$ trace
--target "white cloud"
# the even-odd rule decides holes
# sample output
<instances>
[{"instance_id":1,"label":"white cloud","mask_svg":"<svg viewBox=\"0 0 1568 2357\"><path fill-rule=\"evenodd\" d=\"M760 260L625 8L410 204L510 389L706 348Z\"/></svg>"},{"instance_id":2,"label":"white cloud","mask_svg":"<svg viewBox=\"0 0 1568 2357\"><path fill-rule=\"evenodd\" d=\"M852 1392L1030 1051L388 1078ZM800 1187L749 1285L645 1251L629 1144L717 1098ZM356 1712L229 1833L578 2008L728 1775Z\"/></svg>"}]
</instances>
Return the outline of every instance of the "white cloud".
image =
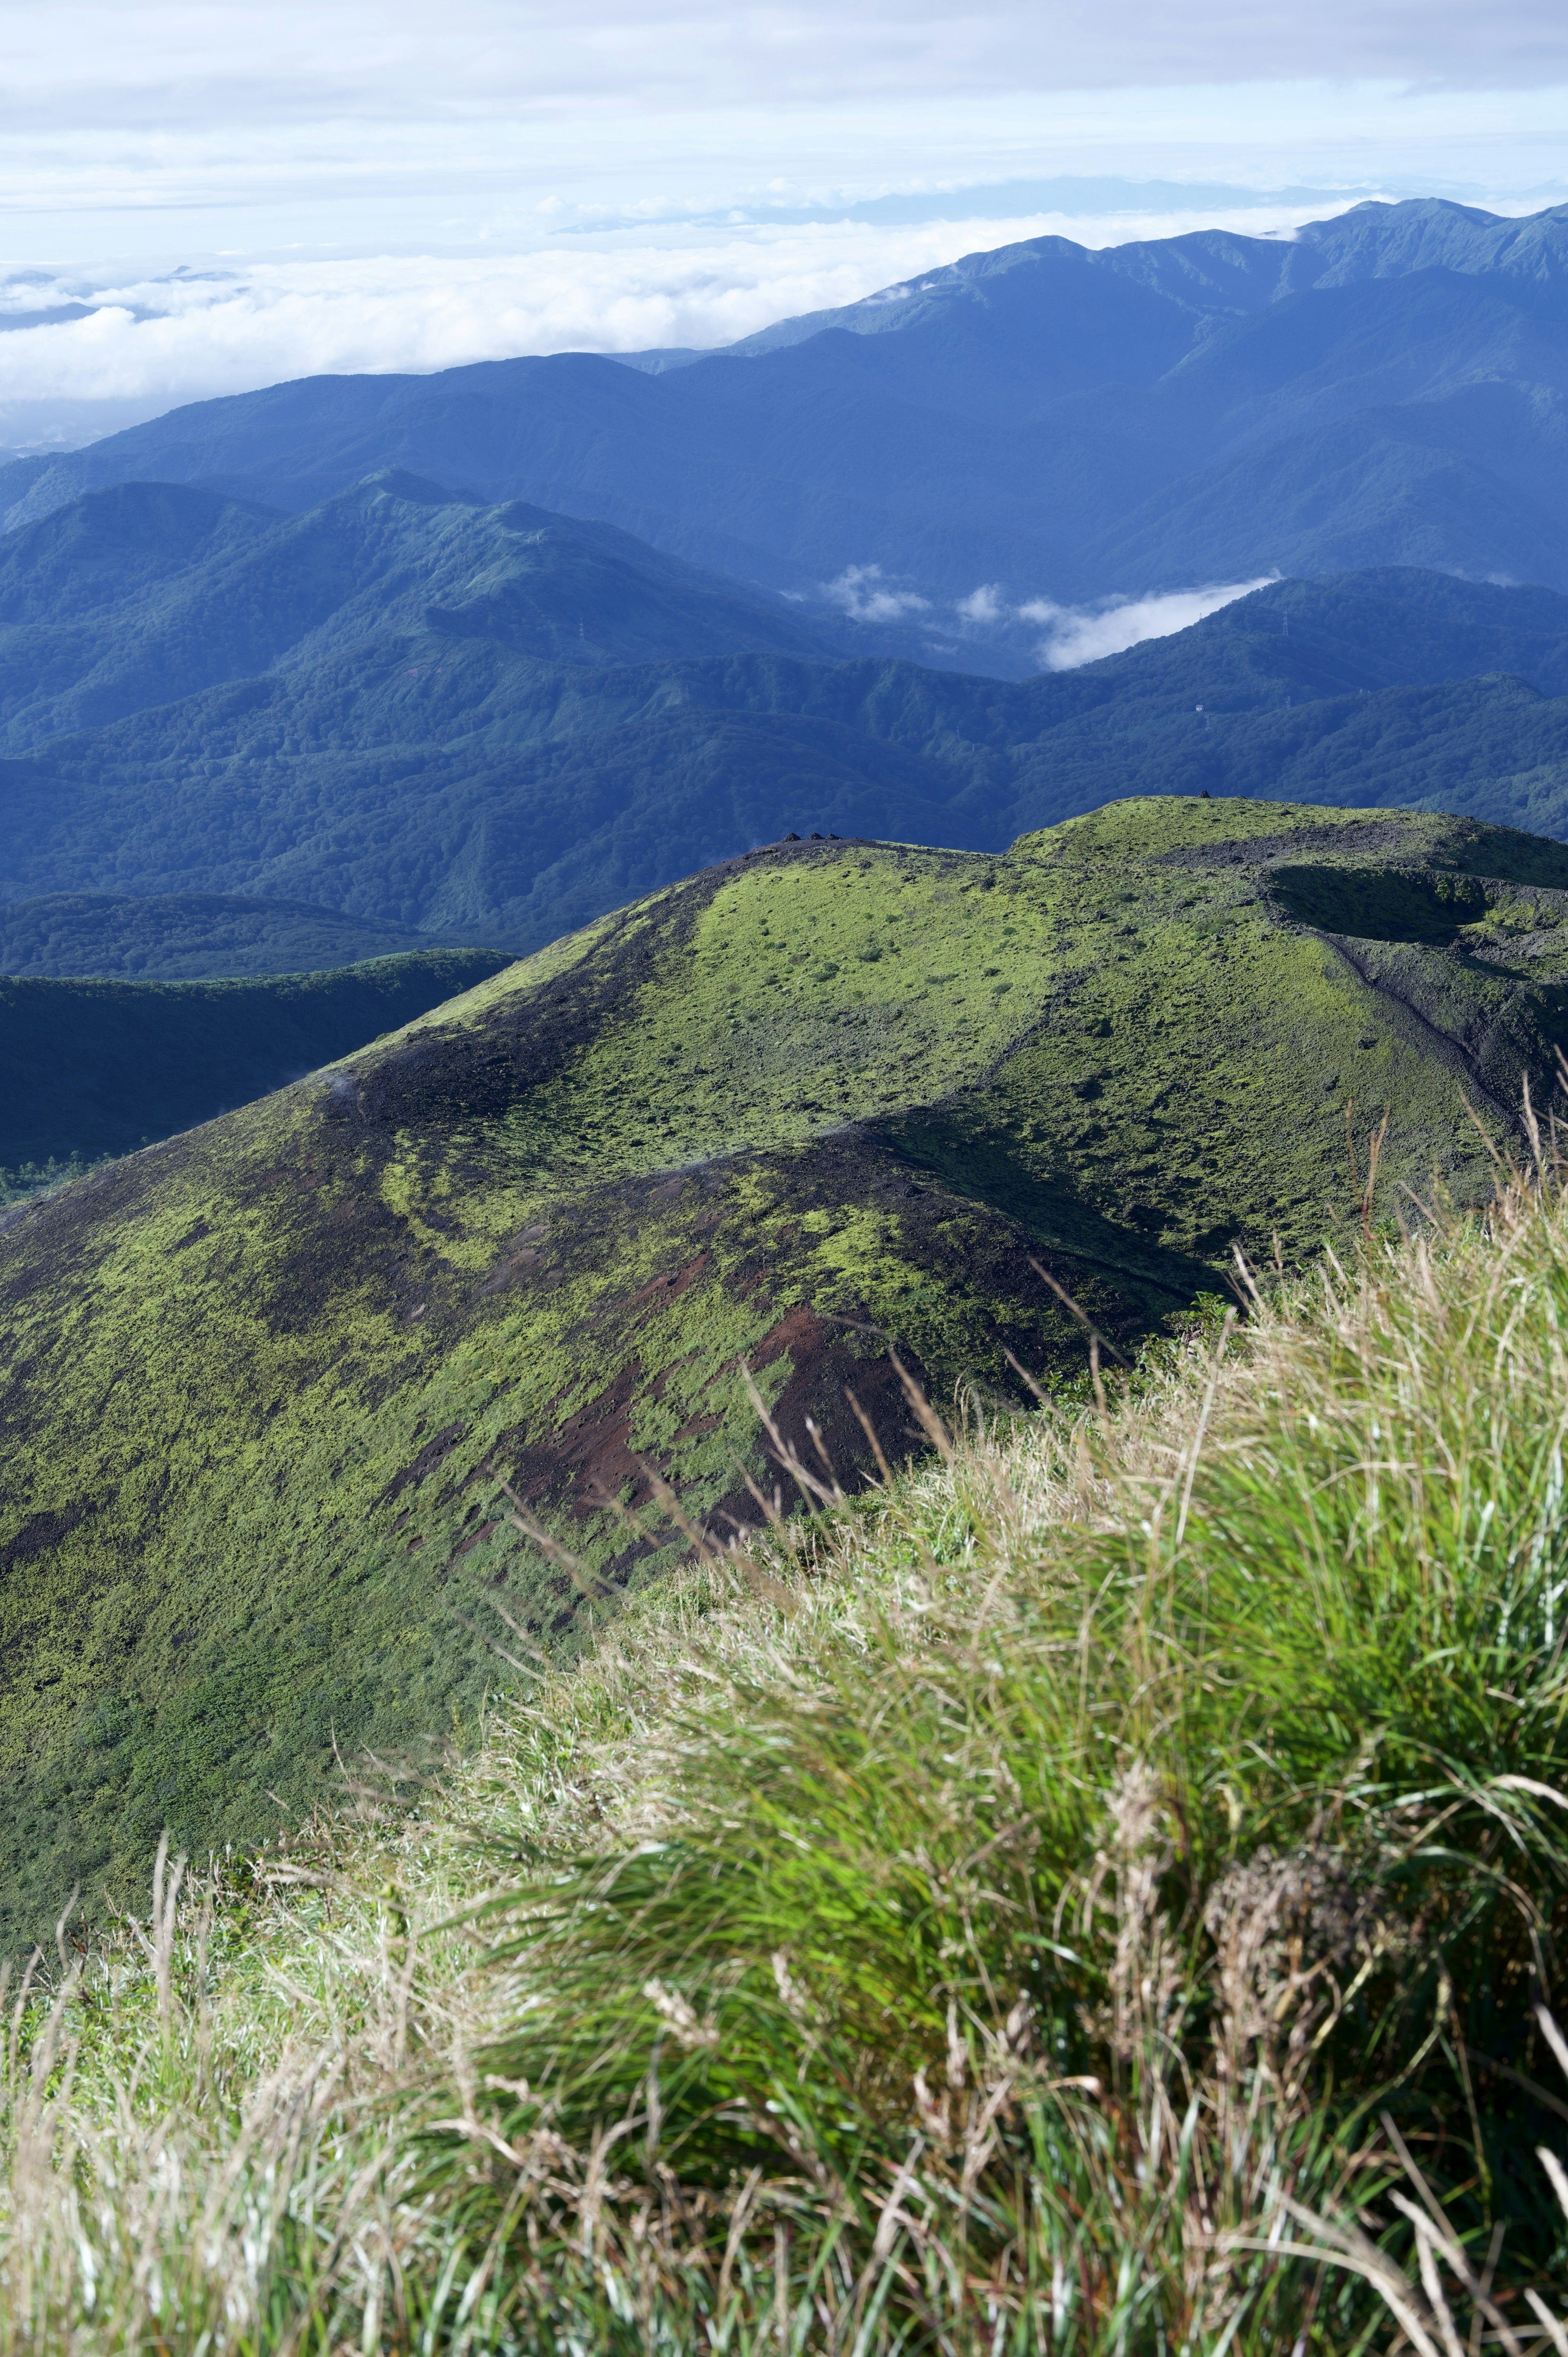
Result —
<instances>
[{"instance_id":1,"label":"white cloud","mask_svg":"<svg viewBox=\"0 0 1568 2357\"><path fill-rule=\"evenodd\" d=\"M1063 672L1125 650L1146 640L1174 634L1279 576L1271 574L1244 582L1168 592L1090 608L1063 608L1045 599L1034 599L1018 609L1021 619L1049 626L1037 651L1044 669Z\"/></svg>"},{"instance_id":2,"label":"white cloud","mask_svg":"<svg viewBox=\"0 0 1568 2357\"><path fill-rule=\"evenodd\" d=\"M1047 671L1066 671L1185 629L1218 609L1279 577L1275 573L1247 581L1103 600L1084 608L1064 605L1041 595L1014 604L999 584L983 584L944 610L959 618L963 639L1004 646L1016 654L1027 654L1031 633L1043 628L1046 635L1032 646L1036 662ZM887 622L928 614L926 632L935 644L942 629L934 603L914 591L884 587L880 566L853 565L822 590L829 599L857 622Z\"/></svg>"},{"instance_id":3,"label":"white cloud","mask_svg":"<svg viewBox=\"0 0 1568 2357\"><path fill-rule=\"evenodd\" d=\"M1002 599L1000 584L980 585L969 596L956 603L954 610L965 621L982 627L995 625L1004 619L1005 610Z\"/></svg>"},{"instance_id":4,"label":"white cloud","mask_svg":"<svg viewBox=\"0 0 1568 2357\"><path fill-rule=\"evenodd\" d=\"M519 353L724 343L791 313L843 304L968 253L1047 232L1097 246L1209 226L1261 234L1337 210L1332 190L1444 191L1509 211L1543 201L1568 144L1568 16L1558 0L1498 0L1486 12L1444 0L1326 0L1312 14L1204 0L1180 12L1136 0L1099 7L941 0L779 0L738 10L727 0L589 0L574 11L514 0L270 0L265 9L206 0L54 0L8 12L0 114L0 249L40 271L27 296L87 301L96 318L0 335L0 443L52 401L71 439L125 423L123 406L94 422L79 404L137 403L143 413L316 371L419 371ZM1064 210L995 217L1009 190L1050 189L1056 174ZM845 209L918 200L928 215L847 219ZM1163 176L1148 203L1104 175Z\"/></svg>"},{"instance_id":5,"label":"white cloud","mask_svg":"<svg viewBox=\"0 0 1568 2357\"><path fill-rule=\"evenodd\" d=\"M141 124L166 135L183 123L281 121L314 125L343 119L543 119L631 95L642 107L803 102L1001 90L1047 91L1220 83L1320 75L1393 77L1432 86L1532 87L1568 74L1568 25L1558 0L1319 0L1316 8L1237 7L1232 0L1194 0L1179 10L1152 0L1041 7L1033 0L983 0L962 10L943 0L774 0L768 7L736 8L727 0L590 0L572 10L526 0L452 0L436 11L421 0L271 0L264 9L204 0L50 0L50 6L13 9L6 28L6 108L24 125L57 111L81 124Z\"/></svg>"},{"instance_id":6,"label":"white cloud","mask_svg":"<svg viewBox=\"0 0 1568 2357\"><path fill-rule=\"evenodd\" d=\"M823 596L856 621L886 622L930 610L930 600L917 593L881 587L884 576L879 565L850 565L832 582L822 585Z\"/></svg>"},{"instance_id":7,"label":"white cloud","mask_svg":"<svg viewBox=\"0 0 1568 2357\"><path fill-rule=\"evenodd\" d=\"M188 402L322 372L423 372L479 361L568 350L617 351L725 345L783 317L845 304L979 250L1050 232L1094 244L1175 233L1190 221L1170 215L940 221L895 226L841 221L639 236L560 237L523 252L443 253L217 262L198 271L124 274L86 269L0 271L0 320L82 304L91 316L0 332L0 444L24 439L15 420L51 403L68 404L72 441L127 424L124 403L145 416ZM1225 226L1251 234L1300 218L1302 208L1226 212ZM113 404L95 426L89 404Z\"/></svg>"}]
</instances>

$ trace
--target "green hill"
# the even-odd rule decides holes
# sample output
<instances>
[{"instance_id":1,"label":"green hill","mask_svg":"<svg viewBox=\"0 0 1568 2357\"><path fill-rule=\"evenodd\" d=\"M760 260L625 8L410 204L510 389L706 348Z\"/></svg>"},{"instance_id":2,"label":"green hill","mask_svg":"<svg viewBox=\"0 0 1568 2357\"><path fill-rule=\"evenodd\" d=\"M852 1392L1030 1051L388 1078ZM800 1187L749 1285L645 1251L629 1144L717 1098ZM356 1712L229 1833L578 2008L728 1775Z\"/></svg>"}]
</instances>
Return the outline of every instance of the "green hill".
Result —
<instances>
[{"instance_id":1,"label":"green hill","mask_svg":"<svg viewBox=\"0 0 1568 2357\"><path fill-rule=\"evenodd\" d=\"M119 1154L213 1118L347 1053L473 985L509 963L503 954L478 950L424 950L326 972L245 980L166 983L0 976L0 1168Z\"/></svg>"},{"instance_id":2,"label":"green hill","mask_svg":"<svg viewBox=\"0 0 1568 2357\"><path fill-rule=\"evenodd\" d=\"M819 654L837 652L832 617L815 630L779 597L685 565L613 528L512 502L497 507L388 469L301 516L286 516L200 489L139 481L91 494L0 541L0 742L12 751L274 668L339 658L363 638L433 631L443 640L491 639L514 652L570 666L748 651Z\"/></svg>"},{"instance_id":3,"label":"green hill","mask_svg":"<svg viewBox=\"0 0 1568 2357\"><path fill-rule=\"evenodd\" d=\"M0 2231L8 2357L537 2357L767 2351L865 2357L1331 2357L1412 2349L1541 2357L1568 2317L1562 1911L1568 1868L1562 1336L1568 1302L1568 1173L1552 1147L1476 1211L1392 1223L1262 1303L1242 1327L1152 1352L1136 1383L954 1433L948 1459L681 1570L639 1598L567 1674L499 1674L479 1743L399 1808L375 1804L378 1774L258 1857L157 1862L119 1916L48 1941L9 2009Z\"/></svg>"},{"instance_id":4,"label":"green hill","mask_svg":"<svg viewBox=\"0 0 1568 2357\"><path fill-rule=\"evenodd\" d=\"M0 1303L5 1348L0 1764L13 1795L0 1853L9 1935L48 1922L63 1891L124 1893L166 1824L182 1845L252 1841L322 1792L338 1748L393 1748L469 1726L490 1674L482 1601L493 1590L547 1657L570 1660L584 1632L679 1552L673 1530L629 1533L608 1502L648 1503L650 1464L718 1528L754 1511L744 1480L774 1480L735 1368L747 1360L785 1437L851 1470L867 1453L847 1386L895 1452L913 1445L888 1342L944 1397L961 1378L1021 1397L1008 1352L1050 1382L1083 1372L1084 1336L1036 1261L1122 1352L1224 1284L1232 1247L1296 1264L1354 1221L1369 1131L1388 1117L1383 1183L1477 1197L1491 1168L1466 1106L1506 1138L1527 1073L1543 1085L1568 1028L1568 849L1458 820L1170 799L1116 806L989 857L869 843L779 844L606 918L343 1062L5 1217ZM582 1571L521 1553L497 1477L568 1537Z\"/></svg>"},{"instance_id":5,"label":"green hill","mask_svg":"<svg viewBox=\"0 0 1568 2357\"><path fill-rule=\"evenodd\" d=\"M307 973L438 946L414 929L385 921L363 920L310 904L216 894L149 895L71 893L0 903L0 974L168 981Z\"/></svg>"}]
</instances>

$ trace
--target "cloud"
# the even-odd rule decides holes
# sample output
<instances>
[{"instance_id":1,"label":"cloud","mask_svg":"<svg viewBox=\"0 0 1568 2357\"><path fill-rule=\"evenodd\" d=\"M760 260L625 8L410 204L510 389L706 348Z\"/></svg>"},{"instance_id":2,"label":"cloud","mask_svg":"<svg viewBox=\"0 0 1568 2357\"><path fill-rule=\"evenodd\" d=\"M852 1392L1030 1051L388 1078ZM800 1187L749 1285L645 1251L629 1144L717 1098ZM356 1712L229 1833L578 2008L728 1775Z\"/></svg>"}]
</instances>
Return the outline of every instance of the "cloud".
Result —
<instances>
[{"instance_id":1,"label":"cloud","mask_svg":"<svg viewBox=\"0 0 1568 2357\"><path fill-rule=\"evenodd\" d=\"M122 274L102 269L0 270L0 445L86 439L192 400L246 391L315 372L424 372L486 360L570 350L624 352L660 347L715 348L787 317L844 305L970 253L1049 232L1099 244L1131 236L1170 234L1192 222L1172 214L1107 218L1057 216L892 224L829 221L656 238L559 236L523 252L424 253L217 262L200 269ZM1226 213L1226 225L1247 234L1301 218L1301 207Z\"/></svg>"},{"instance_id":2,"label":"cloud","mask_svg":"<svg viewBox=\"0 0 1568 2357\"><path fill-rule=\"evenodd\" d=\"M139 402L145 411L320 370L423 370L514 353L723 343L793 312L841 304L966 253L1049 232L1097 246L1208 225L1260 233L1337 210L1332 192L1448 193L1509 211L1545 199L1568 137L1568 14L1558 0L1321 0L1317 9L1073 0L980 0L963 9L946 0L775 0L746 9L725 0L588 0L574 10L519 0L274 0L260 8L215 0L53 0L9 12L0 102L0 249L25 264L71 263L69 294L101 316L0 336L0 402Z\"/></svg>"},{"instance_id":3,"label":"cloud","mask_svg":"<svg viewBox=\"0 0 1568 2357\"><path fill-rule=\"evenodd\" d=\"M883 575L879 565L850 565L832 582L822 585L822 595L855 621L885 622L930 611L930 601L918 593L882 587Z\"/></svg>"},{"instance_id":4,"label":"cloud","mask_svg":"<svg viewBox=\"0 0 1568 2357\"><path fill-rule=\"evenodd\" d=\"M954 610L963 620L981 627L993 626L1004 620L1007 612L1002 601L1000 585L980 585L967 597L955 604Z\"/></svg>"},{"instance_id":5,"label":"cloud","mask_svg":"<svg viewBox=\"0 0 1568 2357\"><path fill-rule=\"evenodd\" d=\"M878 623L910 619L934 648L951 641L954 618L961 639L1006 649L1015 657L1034 657L1046 671L1064 672L1186 628L1279 576L1276 573L1246 581L1101 600L1090 606L1072 607L1038 595L1015 604L999 583L982 584L963 597L942 607L915 591L884 587L881 567L870 564L848 567L822 594L855 621Z\"/></svg>"},{"instance_id":6,"label":"cloud","mask_svg":"<svg viewBox=\"0 0 1568 2357\"><path fill-rule=\"evenodd\" d=\"M0 401L145 399L173 404L321 371L421 371L519 354L725 344L790 314L855 301L891 276L909 275L970 249L968 231L940 223L899 231L823 223L671 245L568 243L521 253L392 255L269 262L118 281L103 273L17 273L1 280ZM84 304L91 316L28 327L27 316Z\"/></svg>"},{"instance_id":7,"label":"cloud","mask_svg":"<svg viewBox=\"0 0 1568 2357\"><path fill-rule=\"evenodd\" d=\"M735 215L904 204L975 187L1038 186L1041 173L1251 188L1380 187L1478 200L1529 195L1560 178L1568 117L1568 14L1558 0L1321 0L1317 8L1087 0L981 0L963 9L946 0L778 0L742 9L725 0L588 0L570 10L529 0L271 0L263 7L205 0L52 0L7 11L5 76L0 79L0 251L24 260L463 250L530 242L594 221L725 223Z\"/></svg>"},{"instance_id":8,"label":"cloud","mask_svg":"<svg viewBox=\"0 0 1568 2357\"><path fill-rule=\"evenodd\" d=\"M1558 0L1319 0L1316 7L1238 7L1233 0L1193 0L1178 10L1154 0L1038 6L1036 0L983 0L960 10L948 0L775 0L768 7L736 8L727 0L596 0L571 10L505 0L452 0L436 11L421 0L271 0L263 10L220 0L51 0L48 8L15 9L7 27L5 113L28 133L48 117L167 136L184 124L513 120L548 124L564 110L596 113L623 101L666 112L751 104L778 107L1005 91L1058 91L1220 84L1321 75L1388 77L1423 84L1532 88L1568 76L1568 20Z\"/></svg>"},{"instance_id":9,"label":"cloud","mask_svg":"<svg viewBox=\"0 0 1568 2357\"><path fill-rule=\"evenodd\" d=\"M1017 608L1021 619L1047 626L1037 651L1044 669L1062 672L1121 651L1147 640L1174 634L1279 576L1270 574L1244 582L1166 592L1087 608L1060 607L1047 599L1034 599Z\"/></svg>"}]
</instances>

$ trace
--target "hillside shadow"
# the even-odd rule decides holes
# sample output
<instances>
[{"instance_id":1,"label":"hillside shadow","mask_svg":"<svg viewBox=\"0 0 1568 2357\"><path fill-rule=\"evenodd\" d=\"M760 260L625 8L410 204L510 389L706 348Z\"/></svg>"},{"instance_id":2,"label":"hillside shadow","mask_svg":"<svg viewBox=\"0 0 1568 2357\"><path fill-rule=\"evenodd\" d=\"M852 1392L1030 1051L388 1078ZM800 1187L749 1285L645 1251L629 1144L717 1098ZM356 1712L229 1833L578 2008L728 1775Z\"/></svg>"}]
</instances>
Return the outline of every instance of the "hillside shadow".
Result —
<instances>
[{"instance_id":1,"label":"hillside shadow","mask_svg":"<svg viewBox=\"0 0 1568 2357\"><path fill-rule=\"evenodd\" d=\"M1029 1167L1011 1132L939 1109L925 1109L877 1123L874 1133L895 1155L932 1173L954 1192L1007 1217L1049 1251L1117 1282L1144 1301L1155 1318L1224 1286L1232 1229L1222 1221L1205 1234L1219 1256L1215 1263L1158 1241L1162 1215L1156 1206L1135 1205L1133 1216L1143 1215L1147 1226L1112 1220L1089 1201L1070 1178L1059 1171L1042 1173Z\"/></svg>"}]
</instances>

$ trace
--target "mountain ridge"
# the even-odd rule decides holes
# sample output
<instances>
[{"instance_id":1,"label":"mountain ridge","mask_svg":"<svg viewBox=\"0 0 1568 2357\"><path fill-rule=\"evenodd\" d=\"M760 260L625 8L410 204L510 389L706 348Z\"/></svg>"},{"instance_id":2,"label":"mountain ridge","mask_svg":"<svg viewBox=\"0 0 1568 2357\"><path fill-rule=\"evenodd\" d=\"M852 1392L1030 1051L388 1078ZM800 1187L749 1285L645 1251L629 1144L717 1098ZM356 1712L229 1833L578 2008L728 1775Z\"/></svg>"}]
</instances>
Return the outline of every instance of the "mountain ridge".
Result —
<instances>
[{"instance_id":1,"label":"mountain ridge","mask_svg":"<svg viewBox=\"0 0 1568 2357\"><path fill-rule=\"evenodd\" d=\"M312 904L212 894L146 895L108 893L55 895L0 903L0 975L158 981L226 979L316 973L411 951L469 945L444 943L415 930L379 920L362 922Z\"/></svg>"},{"instance_id":2,"label":"mountain ridge","mask_svg":"<svg viewBox=\"0 0 1568 2357\"><path fill-rule=\"evenodd\" d=\"M1360 207L1281 241L1216 230L1095 253L1050 237L966 258L838 312L779 323L741 345L657 373L584 353L478 363L432 375L312 379L190 406L37 468L0 470L0 504L13 525L39 516L89 488L133 477L178 480L299 511L386 465L497 499L605 519L687 561L807 595L850 566L872 563L926 596L952 597L1000 580L1015 595L1078 599L1292 569L1417 562L1568 583L1565 294L1568 208L1512 221L1428 199ZM1274 511L1266 466L1219 517L1204 514L1209 486L1254 454L1284 450L1320 436L1318 511Z\"/></svg>"},{"instance_id":3,"label":"mountain ridge","mask_svg":"<svg viewBox=\"0 0 1568 2357\"><path fill-rule=\"evenodd\" d=\"M367 479L303 516L292 517L203 491L136 482L93 494L0 541L0 742L12 751L231 681L328 658L369 635L413 630L494 638L515 651L565 664L757 650L834 657L843 630L828 615L815 627L779 598L680 564L609 526L571 522L514 501L493 508L393 469ZM117 567L130 581L116 599L96 577ZM97 564L83 567L84 543Z\"/></svg>"},{"instance_id":4,"label":"mountain ridge","mask_svg":"<svg viewBox=\"0 0 1568 2357\"><path fill-rule=\"evenodd\" d=\"M708 863L789 833L894 838L981 851L1121 795L1169 791L1348 803L1436 802L1549 833L1568 827L1568 598L1548 589L1505 588L1387 568L1354 576L1272 584L1182 631L1074 670L1009 681L878 658L745 653L639 663L542 662L489 630L483 597L456 632L413 582L397 611L380 606L379 575L358 598L339 583L332 614L366 621L295 639L280 664L0 760L0 892L14 901L71 894L248 895L327 907L352 919L523 952ZM500 513L422 497L416 519L455 511L462 531ZM383 483L363 493L378 516L408 504Z\"/></svg>"}]
</instances>

